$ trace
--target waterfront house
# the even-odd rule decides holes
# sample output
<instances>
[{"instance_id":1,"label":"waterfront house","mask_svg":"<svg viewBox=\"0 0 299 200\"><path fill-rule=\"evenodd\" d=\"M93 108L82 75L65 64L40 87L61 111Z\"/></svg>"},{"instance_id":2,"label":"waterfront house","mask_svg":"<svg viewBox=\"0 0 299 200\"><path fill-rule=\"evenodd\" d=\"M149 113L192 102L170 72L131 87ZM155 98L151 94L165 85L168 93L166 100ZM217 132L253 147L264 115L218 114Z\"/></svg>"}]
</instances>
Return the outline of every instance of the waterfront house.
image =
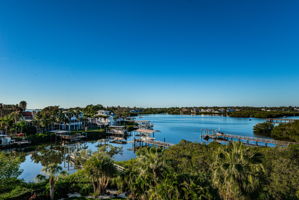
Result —
<instances>
[{"instance_id":1,"label":"waterfront house","mask_svg":"<svg viewBox=\"0 0 299 200\"><path fill-rule=\"evenodd\" d=\"M22 112L22 116L25 121L30 122L32 121L34 117L33 112L27 111L26 112Z\"/></svg>"},{"instance_id":2,"label":"waterfront house","mask_svg":"<svg viewBox=\"0 0 299 200\"><path fill-rule=\"evenodd\" d=\"M65 113L65 116L67 120L66 119L65 123L60 123L55 125L55 129L56 128L60 130L64 130L68 131L79 130L85 128L83 127L83 123L80 119L80 114L79 116L71 115L67 114L69 113Z\"/></svg>"},{"instance_id":3,"label":"waterfront house","mask_svg":"<svg viewBox=\"0 0 299 200\"><path fill-rule=\"evenodd\" d=\"M138 128L141 129L152 129L153 127L153 125L150 121L146 120L136 120L134 121L138 124Z\"/></svg>"},{"instance_id":4,"label":"waterfront house","mask_svg":"<svg viewBox=\"0 0 299 200\"><path fill-rule=\"evenodd\" d=\"M97 110L97 115L102 116L108 116L112 115L112 112L111 111L103 110L99 110L98 112Z\"/></svg>"},{"instance_id":5,"label":"waterfront house","mask_svg":"<svg viewBox=\"0 0 299 200\"><path fill-rule=\"evenodd\" d=\"M95 118L90 118L89 121L93 123L98 125L99 126L104 126L113 125L115 124L114 115L112 112L105 110L99 110L96 115Z\"/></svg>"}]
</instances>

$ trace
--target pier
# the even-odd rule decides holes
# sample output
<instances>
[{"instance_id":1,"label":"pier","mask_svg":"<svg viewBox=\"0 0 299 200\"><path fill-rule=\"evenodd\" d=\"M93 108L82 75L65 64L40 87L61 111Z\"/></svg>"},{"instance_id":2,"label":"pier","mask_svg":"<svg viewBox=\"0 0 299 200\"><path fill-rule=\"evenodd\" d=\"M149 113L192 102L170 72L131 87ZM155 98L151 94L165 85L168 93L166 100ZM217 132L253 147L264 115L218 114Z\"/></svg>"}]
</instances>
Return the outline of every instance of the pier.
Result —
<instances>
[{"instance_id":1,"label":"pier","mask_svg":"<svg viewBox=\"0 0 299 200\"><path fill-rule=\"evenodd\" d=\"M284 141L269 139L264 138L252 137L238 135L226 134L219 132L212 131L212 133L202 134L201 137L206 140L212 139L214 140L227 142L232 141L237 141L241 142L245 144L257 146L268 146L268 144L272 144L278 146L287 146L293 144L299 144L299 143L293 142Z\"/></svg>"},{"instance_id":2,"label":"pier","mask_svg":"<svg viewBox=\"0 0 299 200\"><path fill-rule=\"evenodd\" d=\"M60 138L61 140L72 141L77 141L82 140L87 138L87 136L83 134L85 133L78 134L80 133L75 134L71 134L71 132L70 131L58 130L53 130L49 132L55 133L56 137Z\"/></svg>"},{"instance_id":3,"label":"pier","mask_svg":"<svg viewBox=\"0 0 299 200\"><path fill-rule=\"evenodd\" d=\"M82 140L87 138L87 136L81 135L69 135L65 134L67 135L59 135L58 137L62 138L60 139L62 140L73 141L77 141Z\"/></svg>"},{"instance_id":4,"label":"pier","mask_svg":"<svg viewBox=\"0 0 299 200\"><path fill-rule=\"evenodd\" d=\"M140 147L144 146L151 145L159 147L165 147L163 148L169 147L175 145L171 143L167 143L164 141L165 142L161 141L157 141L153 139L155 138L147 137L142 137L139 139L134 139L134 143L133 141L134 147L142 146Z\"/></svg>"}]
</instances>

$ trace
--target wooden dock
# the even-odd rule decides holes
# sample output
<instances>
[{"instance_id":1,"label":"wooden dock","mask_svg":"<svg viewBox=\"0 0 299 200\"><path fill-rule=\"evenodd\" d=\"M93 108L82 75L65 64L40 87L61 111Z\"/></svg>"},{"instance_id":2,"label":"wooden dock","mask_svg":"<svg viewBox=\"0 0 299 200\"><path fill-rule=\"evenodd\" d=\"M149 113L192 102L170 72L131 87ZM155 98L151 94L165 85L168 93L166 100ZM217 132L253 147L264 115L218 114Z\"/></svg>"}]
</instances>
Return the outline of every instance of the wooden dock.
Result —
<instances>
[{"instance_id":1,"label":"wooden dock","mask_svg":"<svg viewBox=\"0 0 299 200\"><path fill-rule=\"evenodd\" d=\"M88 138L87 137L83 135L60 135L57 137L59 137L63 140L74 141L78 141L84 139Z\"/></svg>"},{"instance_id":2,"label":"wooden dock","mask_svg":"<svg viewBox=\"0 0 299 200\"><path fill-rule=\"evenodd\" d=\"M268 144L272 144L278 146L287 146L291 144L299 144L299 143L293 142L283 141L270 139L254 137L241 136L239 135L225 134L220 132L216 132L218 133L206 134L200 136L204 139L210 140L209 139L224 141L228 141L226 142L233 141L237 141L242 142L246 144L260 146L258 145L264 146L262 145L268 146ZM249 142L254 142L254 144L253 144Z\"/></svg>"},{"instance_id":3,"label":"wooden dock","mask_svg":"<svg viewBox=\"0 0 299 200\"><path fill-rule=\"evenodd\" d=\"M161 141L154 140L152 139L141 138L139 139L134 139L134 146L144 146L151 145L159 147L169 147L174 145L175 144L168 143Z\"/></svg>"}]
</instances>

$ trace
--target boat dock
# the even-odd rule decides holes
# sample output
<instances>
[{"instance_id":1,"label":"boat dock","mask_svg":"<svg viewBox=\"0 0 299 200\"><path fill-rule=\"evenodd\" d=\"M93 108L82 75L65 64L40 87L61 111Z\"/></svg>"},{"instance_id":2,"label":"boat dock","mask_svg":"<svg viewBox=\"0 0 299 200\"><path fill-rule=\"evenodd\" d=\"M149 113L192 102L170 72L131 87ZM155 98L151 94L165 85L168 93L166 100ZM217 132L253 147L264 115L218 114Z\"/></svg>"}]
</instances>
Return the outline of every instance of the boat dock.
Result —
<instances>
[{"instance_id":1,"label":"boat dock","mask_svg":"<svg viewBox=\"0 0 299 200\"><path fill-rule=\"evenodd\" d=\"M299 144L299 143L293 142L283 141L270 139L254 137L243 136L239 135L226 134L219 132L214 133L202 134L201 137L206 140L212 139L214 140L227 142L232 141L237 141L241 142L245 144L257 146L267 146L270 144L272 144L276 146L287 146L293 144Z\"/></svg>"},{"instance_id":2,"label":"boat dock","mask_svg":"<svg viewBox=\"0 0 299 200\"><path fill-rule=\"evenodd\" d=\"M154 138L148 137L142 137L139 139L134 139L134 143L133 141L134 147L139 147L151 145L159 147L169 147L175 144L168 143L161 141L154 140Z\"/></svg>"},{"instance_id":3,"label":"boat dock","mask_svg":"<svg viewBox=\"0 0 299 200\"><path fill-rule=\"evenodd\" d=\"M152 129L153 128L153 124L148 120L135 120L135 124L136 122L138 124L138 128L141 129Z\"/></svg>"},{"instance_id":4,"label":"boat dock","mask_svg":"<svg viewBox=\"0 0 299 200\"><path fill-rule=\"evenodd\" d=\"M76 134L71 134L71 132L62 130L53 130L49 132L56 133L54 134L62 140L73 141L77 141L82 140L87 138L87 136L83 134L85 133L78 134L80 133Z\"/></svg>"}]
</instances>

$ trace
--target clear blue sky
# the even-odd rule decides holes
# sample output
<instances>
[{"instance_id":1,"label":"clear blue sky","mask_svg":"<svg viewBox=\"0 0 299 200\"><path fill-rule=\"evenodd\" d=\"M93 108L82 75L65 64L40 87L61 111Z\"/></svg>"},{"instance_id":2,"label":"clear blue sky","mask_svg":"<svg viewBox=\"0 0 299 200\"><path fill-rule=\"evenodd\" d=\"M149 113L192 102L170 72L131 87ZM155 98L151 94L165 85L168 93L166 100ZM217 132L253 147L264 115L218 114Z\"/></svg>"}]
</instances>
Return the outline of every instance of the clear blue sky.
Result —
<instances>
[{"instance_id":1,"label":"clear blue sky","mask_svg":"<svg viewBox=\"0 0 299 200\"><path fill-rule=\"evenodd\" d=\"M139 106L187 106L240 105L263 106L299 105L299 0L293 0L183 0L179 1L147 0L123 1L106 0L30 1L0 0L0 103L16 103L23 99L27 101L30 108L41 108L48 105L59 105L63 107L80 106L99 103L106 105Z\"/></svg>"}]
</instances>

